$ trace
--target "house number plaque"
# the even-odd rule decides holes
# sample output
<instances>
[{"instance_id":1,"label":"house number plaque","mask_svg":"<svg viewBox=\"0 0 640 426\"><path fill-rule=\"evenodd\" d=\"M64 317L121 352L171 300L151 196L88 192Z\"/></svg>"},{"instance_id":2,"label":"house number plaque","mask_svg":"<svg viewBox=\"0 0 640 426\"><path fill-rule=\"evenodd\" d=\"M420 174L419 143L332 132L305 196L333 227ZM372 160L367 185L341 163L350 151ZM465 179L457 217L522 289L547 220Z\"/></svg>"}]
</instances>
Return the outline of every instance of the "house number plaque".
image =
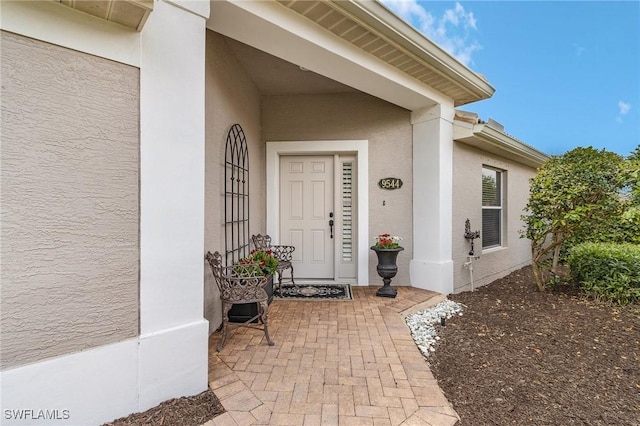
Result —
<instances>
[{"instance_id":1,"label":"house number plaque","mask_svg":"<svg viewBox=\"0 0 640 426\"><path fill-rule=\"evenodd\" d=\"M403 184L402 180L398 178L394 178L390 177L388 178L384 178L380 180L378 184L380 188L385 189L392 190L401 188Z\"/></svg>"}]
</instances>

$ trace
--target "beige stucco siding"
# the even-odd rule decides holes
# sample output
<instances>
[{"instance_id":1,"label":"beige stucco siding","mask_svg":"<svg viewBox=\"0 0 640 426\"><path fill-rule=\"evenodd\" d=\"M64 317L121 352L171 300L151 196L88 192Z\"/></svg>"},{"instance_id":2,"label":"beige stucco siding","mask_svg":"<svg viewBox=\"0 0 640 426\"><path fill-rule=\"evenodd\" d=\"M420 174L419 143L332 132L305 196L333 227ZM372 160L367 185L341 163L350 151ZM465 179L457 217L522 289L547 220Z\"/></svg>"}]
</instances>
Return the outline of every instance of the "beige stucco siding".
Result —
<instances>
[{"instance_id":1,"label":"beige stucco siding","mask_svg":"<svg viewBox=\"0 0 640 426\"><path fill-rule=\"evenodd\" d=\"M207 30L205 76L206 80L205 109L206 120L205 135L206 139L205 156L205 251L217 251L224 252L224 168L226 139L231 126L236 123L240 124L244 131L248 143L250 174L250 233L265 233L265 147L261 137L260 112L260 95L257 89L235 57L228 45L225 37ZM221 322L221 312L219 295L208 265L205 269L205 317L210 323L210 331L216 330Z\"/></svg>"},{"instance_id":2,"label":"beige stucco siding","mask_svg":"<svg viewBox=\"0 0 640 426\"><path fill-rule=\"evenodd\" d=\"M333 94L270 96L263 98L262 105L263 134L266 141L345 140L367 140L369 157L369 182L363 183L369 185L369 206L358 206L369 210L369 235L359 236L368 239L371 246L374 236L386 232L403 237L402 245L406 248L398 257L399 273L393 281L393 285L409 285L409 262L412 256L412 132L409 111L365 94L357 93L339 93ZM400 190L384 190L378 187L378 180L387 177L401 178L404 184ZM369 278L371 286L382 282L375 269L377 261L375 254L369 250Z\"/></svg>"},{"instance_id":3,"label":"beige stucco siding","mask_svg":"<svg viewBox=\"0 0 640 426\"><path fill-rule=\"evenodd\" d=\"M0 356L2 369L9 368L130 338L138 335L139 323L139 69L9 33L2 32L1 68L2 88L1 198L2 212L1 243L1 329Z\"/></svg>"},{"instance_id":4,"label":"beige stucco siding","mask_svg":"<svg viewBox=\"0 0 640 426\"><path fill-rule=\"evenodd\" d=\"M519 232L522 228L520 217L528 199L529 179L535 175L535 169L458 142L454 142L453 205L453 231L452 240L454 267L454 292L471 290L470 271L464 267L470 246L467 240L463 238L465 221L469 218L472 231L482 230L482 167L487 166L505 171L504 189L503 247L483 251L481 240L475 240L475 254L481 257L473 261L474 287L484 285L530 263L531 257L529 240L521 239Z\"/></svg>"}]
</instances>

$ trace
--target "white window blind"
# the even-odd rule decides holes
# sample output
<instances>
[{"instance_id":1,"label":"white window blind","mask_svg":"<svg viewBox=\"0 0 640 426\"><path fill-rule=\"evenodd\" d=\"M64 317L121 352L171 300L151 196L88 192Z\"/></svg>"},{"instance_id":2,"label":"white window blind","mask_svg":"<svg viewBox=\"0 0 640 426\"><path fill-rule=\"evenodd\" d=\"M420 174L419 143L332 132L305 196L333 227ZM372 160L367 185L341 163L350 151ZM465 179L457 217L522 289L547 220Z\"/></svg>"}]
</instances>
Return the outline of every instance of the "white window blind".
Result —
<instances>
[{"instance_id":1,"label":"white window blind","mask_svg":"<svg viewBox=\"0 0 640 426\"><path fill-rule=\"evenodd\" d=\"M502 233L503 201L502 188L503 172L493 169L483 167L482 172L482 248L488 248L497 247L502 245Z\"/></svg>"},{"instance_id":2,"label":"white window blind","mask_svg":"<svg viewBox=\"0 0 640 426\"><path fill-rule=\"evenodd\" d=\"M342 195L342 260L345 262L351 262L353 259L353 181L352 177L353 171L353 163L350 162L342 163L342 185L341 189Z\"/></svg>"}]
</instances>

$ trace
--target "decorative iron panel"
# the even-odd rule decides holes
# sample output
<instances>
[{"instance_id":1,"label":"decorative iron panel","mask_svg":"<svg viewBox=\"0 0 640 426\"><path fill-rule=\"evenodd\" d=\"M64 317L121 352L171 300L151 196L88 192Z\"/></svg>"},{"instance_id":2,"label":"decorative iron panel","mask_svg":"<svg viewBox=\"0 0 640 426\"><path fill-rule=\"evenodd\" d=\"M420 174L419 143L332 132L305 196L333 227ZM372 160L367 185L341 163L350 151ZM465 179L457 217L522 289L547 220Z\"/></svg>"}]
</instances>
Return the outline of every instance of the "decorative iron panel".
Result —
<instances>
[{"instance_id":1,"label":"decorative iron panel","mask_svg":"<svg viewBox=\"0 0 640 426\"><path fill-rule=\"evenodd\" d=\"M225 156L225 263L229 265L250 253L249 208L249 160L248 149L244 132L239 124L234 124L229 131L226 142Z\"/></svg>"}]
</instances>

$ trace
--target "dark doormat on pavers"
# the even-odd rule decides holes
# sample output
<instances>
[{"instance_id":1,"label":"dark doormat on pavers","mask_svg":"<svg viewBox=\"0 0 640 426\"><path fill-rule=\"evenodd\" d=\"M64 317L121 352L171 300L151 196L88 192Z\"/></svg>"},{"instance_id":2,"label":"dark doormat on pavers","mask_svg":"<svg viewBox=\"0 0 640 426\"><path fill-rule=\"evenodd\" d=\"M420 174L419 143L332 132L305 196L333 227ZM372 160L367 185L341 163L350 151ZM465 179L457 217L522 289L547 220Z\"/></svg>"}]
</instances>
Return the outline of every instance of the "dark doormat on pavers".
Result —
<instances>
[{"instance_id":1,"label":"dark doormat on pavers","mask_svg":"<svg viewBox=\"0 0 640 426\"><path fill-rule=\"evenodd\" d=\"M274 296L276 299L289 300L352 300L352 295L349 284L342 284L307 283L298 285L286 284L282 284L281 294L279 294L277 284L274 287Z\"/></svg>"}]
</instances>

